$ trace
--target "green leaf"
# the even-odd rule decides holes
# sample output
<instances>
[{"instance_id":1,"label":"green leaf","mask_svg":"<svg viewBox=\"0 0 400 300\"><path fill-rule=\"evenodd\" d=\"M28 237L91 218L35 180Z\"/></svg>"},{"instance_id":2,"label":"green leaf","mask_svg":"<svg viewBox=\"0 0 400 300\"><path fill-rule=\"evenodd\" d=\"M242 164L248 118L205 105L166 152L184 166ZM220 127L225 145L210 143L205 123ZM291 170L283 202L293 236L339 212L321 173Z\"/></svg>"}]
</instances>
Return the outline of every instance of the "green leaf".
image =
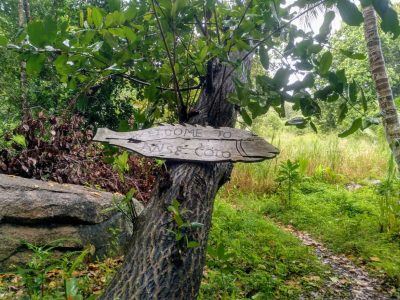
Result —
<instances>
[{"instance_id":1,"label":"green leaf","mask_svg":"<svg viewBox=\"0 0 400 300\"><path fill-rule=\"evenodd\" d=\"M103 22L103 16L101 10L97 7L93 7L92 10L92 14L93 22L96 28L100 28Z\"/></svg>"},{"instance_id":2,"label":"green leaf","mask_svg":"<svg viewBox=\"0 0 400 300\"><path fill-rule=\"evenodd\" d=\"M267 50L262 46L261 45L259 49L260 61L263 67L267 72L269 68L269 58Z\"/></svg>"},{"instance_id":3,"label":"green leaf","mask_svg":"<svg viewBox=\"0 0 400 300\"><path fill-rule=\"evenodd\" d=\"M344 69L342 69L337 71L336 70L336 75L338 79L339 79L341 83L346 83L347 81L347 79L346 74Z\"/></svg>"},{"instance_id":4,"label":"green leaf","mask_svg":"<svg viewBox=\"0 0 400 300\"><path fill-rule=\"evenodd\" d=\"M186 0L176 0L172 2L171 15L172 17L176 17L177 13L179 13L186 5Z\"/></svg>"},{"instance_id":5,"label":"green leaf","mask_svg":"<svg viewBox=\"0 0 400 300\"><path fill-rule=\"evenodd\" d=\"M351 26L359 26L363 21L363 16L361 12L360 12L355 4L348 0L339 0L337 6L339 10L339 12L344 22Z\"/></svg>"},{"instance_id":6,"label":"green leaf","mask_svg":"<svg viewBox=\"0 0 400 300\"><path fill-rule=\"evenodd\" d=\"M362 53L356 53L352 51L348 50L340 49L340 52L347 57L353 59L358 60L362 60L366 59L366 55Z\"/></svg>"},{"instance_id":7,"label":"green leaf","mask_svg":"<svg viewBox=\"0 0 400 300\"><path fill-rule=\"evenodd\" d=\"M367 112L368 108L367 100L363 89L360 85L359 87L361 92L361 99L362 105L364 112Z\"/></svg>"},{"instance_id":8,"label":"green leaf","mask_svg":"<svg viewBox=\"0 0 400 300\"><path fill-rule=\"evenodd\" d=\"M179 211L176 215L175 213L173 217L175 221L178 226L179 227L183 226L184 222L180 214L179 215Z\"/></svg>"},{"instance_id":9,"label":"green leaf","mask_svg":"<svg viewBox=\"0 0 400 300\"><path fill-rule=\"evenodd\" d=\"M129 6L124 12L124 16L126 20L130 20L135 18L137 14L137 7L135 2L134 2L129 5Z\"/></svg>"},{"instance_id":10,"label":"green leaf","mask_svg":"<svg viewBox=\"0 0 400 300\"><path fill-rule=\"evenodd\" d=\"M40 73L42 69L46 58L44 54L34 54L29 57L27 61L26 68L27 74L32 76L36 76Z\"/></svg>"},{"instance_id":11,"label":"green leaf","mask_svg":"<svg viewBox=\"0 0 400 300\"><path fill-rule=\"evenodd\" d=\"M314 54L316 54L320 52L323 48L321 45L317 44L313 44L308 47L307 52L309 55Z\"/></svg>"},{"instance_id":12,"label":"green leaf","mask_svg":"<svg viewBox=\"0 0 400 300\"><path fill-rule=\"evenodd\" d=\"M77 278L69 278L65 280L65 295L67 299L83 299L78 296L80 296L78 292L78 285Z\"/></svg>"},{"instance_id":13,"label":"green leaf","mask_svg":"<svg viewBox=\"0 0 400 300\"><path fill-rule=\"evenodd\" d=\"M300 70L302 70L311 71L313 69L313 65L311 63L306 60L301 60L303 61L297 62L295 63L295 67Z\"/></svg>"},{"instance_id":14,"label":"green leaf","mask_svg":"<svg viewBox=\"0 0 400 300\"><path fill-rule=\"evenodd\" d=\"M331 85L329 85L321 89L316 91L314 94L315 98L323 100L326 100L329 95L331 95L334 91L334 87Z\"/></svg>"},{"instance_id":15,"label":"green leaf","mask_svg":"<svg viewBox=\"0 0 400 300\"><path fill-rule=\"evenodd\" d=\"M234 80L236 92L241 106L247 106L249 101L248 89L238 80Z\"/></svg>"},{"instance_id":16,"label":"green leaf","mask_svg":"<svg viewBox=\"0 0 400 300\"><path fill-rule=\"evenodd\" d=\"M79 17L80 17L79 20L80 27L84 27L84 14L82 10L80 10Z\"/></svg>"},{"instance_id":17,"label":"green leaf","mask_svg":"<svg viewBox=\"0 0 400 300\"><path fill-rule=\"evenodd\" d=\"M224 259L226 255L225 250L225 248L223 244L221 244L217 247L216 251L217 257L221 259Z\"/></svg>"},{"instance_id":18,"label":"green leaf","mask_svg":"<svg viewBox=\"0 0 400 300\"><path fill-rule=\"evenodd\" d=\"M61 75L62 78L61 79L62 82L67 82L68 75L71 75L72 71L73 73L73 68L68 63L67 65L68 60L68 56L65 54L58 56L56 60L54 62L55 67L59 75Z\"/></svg>"},{"instance_id":19,"label":"green leaf","mask_svg":"<svg viewBox=\"0 0 400 300\"><path fill-rule=\"evenodd\" d=\"M199 246L200 244L199 242L195 241L189 241L187 244L187 248L194 248Z\"/></svg>"},{"instance_id":20,"label":"green leaf","mask_svg":"<svg viewBox=\"0 0 400 300\"><path fill-rule=\"evenodd\" d=\"M318 103L309 97L305 96L301 98L300 99L299 103L302 114L306 117L311 116L319 116L321 113L321 109L318 104Z\"/></svg>"},{"instance_id":21,"label":"green leaf","mask_svg":"<svg viewBox=\"0 0 400 300\"><path fill-rule=\"evenodd\" d=\"M236 38L235 41L236 46L238 50L242 51L243 50L250 50L251 48L251 46L246 42L240 38Z\"/></svg>"},{"instance_id":22,"label":"green leaf","mask_svg":"<svg viewBox=\"0 0 400 300\"><path fill-rule=\"evenodd\" d=\"M252 125L252 120L245 108L242 107L240 110L240 114L242 117L245 123L250 126Z\"/></svg>"},{"instance_id":23,"label":"green leaf","mask_svg":"<svg viewBox=\"0 0 400 300\"><path fill-rule=\"evenodd\" d=\"M179 201L176 199L175 198L172 202L172 206L176 208L177 209L179 209L180 205Z\"/></svg>"},{"instance_id":24,"label":"green leaf","mask_svg":"<svg viewBox=\"0 0 400 300\"><path fill-rule=\"evenodd\" d=\"M338 123L341 123L345 118L348 112L348 107L346 102L343 103L339 106L339 110Z\"/></svg>"},{"instance_id":25,"label":"green leaf","mask_svg":"<svg viewBox=\"0 0 400 300\"><path fill-rule=\"evenodd\" d=\"M121 8L121 0L107 0L108 11L109 10L111 12L115 11L119 11Z\"/></svg>"},{"instance_id":26,"label":"green leaf","mask_svg":"<svg viewBox=\"0 0 400 300\"><path fill-rule=\"evenodd\" d=\"M354 120L352 124L349 128L338 135L339 137L343 138L348 136L354 133L361 128L362 128L362 118L358 118Z\"/></svg>"},{"instance_id":27,"label":"green leaf","mask_svg":"<svg viewBox=\"0 0 400 300\"><path fill-rule=\"evenodd\" d=\"M80 43L82 46L86 46L89 45L91 46L88 47L93 48L93 45L100 43L100 41L95 43L91 45L89 44L91 43L96 34L96 30L85 30L81 35ZM102 41L101 42L102 44Z\"/></svg>"},{"instance_id":28,"label":"green leaf","mask_svg":"<svg viewBox=\"0 0 400 300\"><path fill-rule=\"evenodd\" d=\"M332 72L328 72L327 76L325 75L328 79L330 83L330 88L332 89L332 93L335 92L340 94L343 93L344 85L336 74Z\"/></svg>"},{"instance_id":29,"label":"green leaf","mask_svg":"<svg viewBox=\"0 0 400 300\"><path fill-rule=\"evenodd\" d=\"M89 26L92 26L93 24L93 18L92 13L93 15L93 11L91 7L88 7L87 10L87 22Z\"/></svg>"},{"instance_id":30,"label":"green leaf","mask_svg":"<svg viewBox=\"0 0 400 300\"><path fill-rule=\"evenodd\" d=\"M257 117L266 113L269 109L269 105L263 106L261 106L259 101L253 101L248 104L248 109L250 110L253 119Z\"/></svg>"},{"instance_id":31,"label":"green leaf","mask_svg":"<svg viewBox=\"0 0 400 300\"><path fill-rule=\"evenodd\" d=\"M313 40L311 39L306 39L296 44L296 46L294 50L294 54L298 56L303 59L307 59L308 57L308 49L312 44L313 46Z\"/></svg>"},{"instance_id":32,"label":"green leaf","mask_svg":"<svg viewBox=\"0 0 400 300\"><path fill-rule=\"evenodd\" d=\"M333 58L333 57L330 51L326 51L322 56L319 63L319 72L322 74L326 74L329 70L332 64Z\"/></svg>"},{"instance_id":33,"label":"green leaf","mask_svg":"<svg viewBox=\"0 0 400 300\"><path fill-rule=\"evenodd\" d=\"M8 39L4 36L0 35L0 46L7 46L8 42Z\"/></svg>"},{"instance_id":34,"label":"green leaf","mask_svg":"<svg viewBox=\"0 0 400 300\"><path fill-rule=\"evenodd\" d=\"M39 47L43 47L45 44L45 40L46 34L43 22L41 21L32 21L34 22L30 22L27 26L27 30L29 38L29 41L35 46Z\"/></svg>"},{"instance_id":35,"label":"green leaf","mask_svg":"<svg viewBox=\"0 0 400 300\"><path fill-rule=\"evenodd\" d=\"M112 34L121 38L125 38L126 36L126 34L124 28L109 28L108 31Z\"/></svg>"},{"instance_id":36,"label":"green leaf","mask_svg":"<svg viewBox=\"0 0 400 300\"><path fill-rule=\"evenodd\" d=\"M50 44L54 42L56 40L57 36L57 22L53 19L49 17L48 17L44 20L43 25L46 34L45 38L46 42L46 44Z\"/></svg>"},{"instance_id":37,"label":"green leaf","mask_svg":"<svg viewBox=\"0 0 400 300\"><path fill-rule=\"evenodd\" d=\"M175 214L179 214L179 212L177 208L172 205L171 205L167 207L167 210L172 213Z\"/></svg>"},{"instance_id":38,"label":"green leaf","mask_svg":"<svg viewBox=\"0 0 400 300\"><path fill-rule=\"evenodd\" d=\"M315 82L314 75L311 73L309 73L303 78L302 83L303 87L311 87L313 86Z\"/></svg>"},{"instance_id":39,"label":"green leaf","mask_svg":"<svg viewBox=\"0 0 400 300\"><path fill-rule=\"evenodd\" d=\"M57 23L53 19L48 17L42 21L36 21L30 22L27 26L27 32L29 37L29 41L36 47L41 47L52 44L55 40L57 36Z\"/></svg>"},{"instance_id":40,"label":"green leaf","mask_svg":"<svg viewBox=\"0 0 400 300\"><path fill-rule=\"evenodd\" d=\"M382 121L378 118L370 117L368 117L363 120L362 130L364 130L368 128L373 125L379 125L381 122Z\"/></svg>"},{"instance_id":41,"label":"green leaf","mask_svg":"<svg viewBox=\"0 0 400 300\"><path fill-rule=\"evenodd\" d=\"M354 79L353 80L349 85L348 88L348 93L350 101L354 103L357 101L357 85Z\"/></svg>"},{"instance_id":42,"label":"green leaf","mask_svg":"<svg viewBox=\"0 0 400 300\"><path fill-rule=\"evenodd\" d=\"M314 122L311 121L309 122L310 126L315 133L318 133L318 130Z\"/></svg>"},{"instance_id":43,"label":"green leaf","mask_svg":"<svg viewBox=\"0 0 400 300\"><path fill-rule=\"evenodd\" d=\"M126 19L126 16L122 13L118 11L113 11L115 12L106 15L105 20L105 26L108 27L114 26L123 25Z\"/></svg>"},{"instance_id":44,"label":"green leaf","mask_svg":"<svg viewBox=\"0 0 400 300\"><path fill-rule=\"evenodd\" d=\"M373 0L360 0L361 4L363 8L370 6L372 4Z\"/></svg>"},{"instance_id":45,"label":"green leaf","mask_svg":"<svg viewBox=\"0 0 400 300\"><path fill-rule=\"evenodd\" d=\"M400 33L400 28L398 16L397 12L391 7L388 7L385 11L381 16L382 20L381 25L382 30L387 33L389 32L394 34L394 38L398 37Z\"/></svg>"},{"instance_id":46,"label":"green leaf","mask_svg":"<svg viewBox=\"0 0 400 300\"><path fill-rule=\"evenodd\" d=\"M12 137L12 141L21 146L24 148L28 147L27 146L26 140L24 136L22 135L17 134Z\"/></svg>"},{"instance_id":47,"label":"green leaf","mask_svg":"<svg viewBox=\"0 0 400 300\"><path fill-rule=\"evenodd\" d=\"M113 167L115 169L119 172L120 176L127 171L129 171L130 168L128 162L129 158L129 154L126 150L122 153L114 158Z\"/></svg>"},{"instance_id":48,"label":"green leaf","mask_svg":"<svg viewBox=\"0 0 400 300\"><path fill-rule=\"evenodd\" d=\"M276 73L273 79L274 84L279 87L285 87L288 83L290 75L291 74L289 69L284 68L280 68Z\"/></svg>"},{"instance_id":49,"label":"green leaf","mask_svg":"<svg viewBox=\"0 0 400 300\"><path fill-rule=\"evenodd\" d=\"M103 37L106 42L109 46L113 48L117 48L118 47L118 43L116 38L108 31L104 31L103 33Z\"/></svg>"},{"instance_id":50,"label":"green leaf","mask_svg":"<svg viewBox=\"0 0 400 300\"><path fill-rule=\"evenodd\" d=\"M265 75L258 75L256 78L256 83L259 89L260 86L261 88L264 92L266 92L270 91L273 87L273 80L267 76Z\"/></svg>"},{"instance_id":51,"label":"green leaf","mask_svg":"<svg viewBox=\"0 0 400 300\"><path fill-rule=\"evenodd\" d=\"M137 36L135 32L129 27L125 26L124 28L124 32L126 37L129 41L131 43L135 42L137 40Z\"/></svg>"},{"instance_id":52,"label":"green leaf","mask_svg":"<svg viewBox=\"0 0 400 300\"><path fill-rule=\"evenodd\" d=\"M317 40L322 41L326 40L327 37L331 30L331 25L335 17L335 13L332 11L328 11L325 15L323 23L319 30L319 33L317 37L316 36Z\"/></svg>"}]
</instances>

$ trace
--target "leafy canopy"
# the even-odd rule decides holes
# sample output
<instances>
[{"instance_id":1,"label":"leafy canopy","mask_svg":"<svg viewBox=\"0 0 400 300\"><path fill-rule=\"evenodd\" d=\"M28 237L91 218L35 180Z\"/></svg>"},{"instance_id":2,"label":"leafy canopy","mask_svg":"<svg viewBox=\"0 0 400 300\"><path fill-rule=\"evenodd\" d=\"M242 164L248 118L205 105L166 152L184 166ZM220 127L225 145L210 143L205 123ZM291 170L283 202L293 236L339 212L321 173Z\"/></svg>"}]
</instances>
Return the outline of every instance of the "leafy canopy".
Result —
<instances>
[{"instance_id":1,"label":"leafy canopy","mask_svg":"<svg viewBox=\"0 0 400 300\"><path fill-rule=\"evenodd\" d=\"M271 108L275 109L281 116L285 116L285 103L289 103L303 116L288 124L304 127L308 124L316 130L313 120L321 115L321 104L328 102L343 106L343 111L348 110L348 106L363 102L362 91L355 81L348 80L344 69L332 69L333 55L327 45L332 23L338 11L343 21L352 26L360 26L363 20L359 7L349 0L299 0L292 2L273 0L220 1L212 0L134 0L127 3L117 0L109 0L104 7L88 6L80 11L77 19L68 15L32 20L23 31L10 41L8 37L1 35L0 44L20 53L27 62L27 74L32 77L39 76L45 65L53 65L61 82L78 95L96 85L103 84L113 78L121 78L135 85L137 90L136 99L144 103L136 113L136 120L148 127L156 119L166 115L185 122L201 90L211 75L208 66L213 62L239 69L243 60L232 60L232 52L247 53L244 57L257 53L264 71L252 79L249 72L247 83L235 79L236 93L228 99L236 104L245 122L251 125L252 119L267 112ZM361 5L373 5L382 19L382 29L396 36L400 33L397 14L388 1L364 0ZM310 33L296 26L293 21L303 17L319 7L325 8L325 18L318 34ZM359 116L344 136L365 125L364 116ZM365 54L353 53L345 48L342 53L353 59L365 59ZM276 63L279 56L281 63Z\"/></svg>"}]
</instances>

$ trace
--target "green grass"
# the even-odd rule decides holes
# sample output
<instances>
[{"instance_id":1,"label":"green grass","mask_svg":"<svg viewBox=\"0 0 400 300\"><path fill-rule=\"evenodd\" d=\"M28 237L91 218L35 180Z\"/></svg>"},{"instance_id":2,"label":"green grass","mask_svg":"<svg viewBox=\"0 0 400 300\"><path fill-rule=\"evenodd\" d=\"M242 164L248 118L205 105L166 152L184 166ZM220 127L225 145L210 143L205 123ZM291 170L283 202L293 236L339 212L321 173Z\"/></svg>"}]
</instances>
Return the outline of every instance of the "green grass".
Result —
<instances>
[{"instance_id":1,"label":"green grass","mask_svg":"<svg viewBox=\"0 0 400 300\"><path fill-rule=\"evenodd\" d=\"M252 129L256 133L280 149L280 154L275 159L253 164L236 164L229 187L237 187L243 192L249 193L254 192L261 194L268 192L274 192L276 172L280 163L289 159L300 163L301 172L308 177L318 175L331 183L346 183L350 181L357 181L369 178L382 178L386 174L389 149L382 130L378 128L374 131L367 129L362 133L358 133L344 139L339 138L337 132L315 134L310 130L300 130L283 126L284 122L272 113L266 117L257 119Z\"/></svg>"},{"instance_id":2,"label":"green grass","mask_svg":"<svg viewBox=\"0 0 400 300\"><path fill-rule=\"evenodd\" d=\"M238 193L227 198L217 198L213 218L213 226L210 238L210 246L204 278L201 288L201 299L269 299L273 298L286 299L296 299L301 295L309 295L310 292L318 290L323 282L326 267L322 265L312 253L312 250L304 246L292 235L280 229L272 222L265 217L263 208L264 204L263 199L250 195Z\"/></svg>"},{"instance_id":3,"label":"green grass","mask_svg":"<svg viewBox=\"0 0 400 300\"><path fill-rule=\"evenodd\" d=\"M286 244L291 237L286 233L282 233L272 222L290 224L298 229L308 232L334 252L346 254L358 265L365 265L372 274L384 276L389 284L395 286L400 294L400 231L381 232L380 219L380 199L376 192L376 187L369 184L369 179L385 179L388 166L388 147L381 133L368 132L345 139L339 139L336 134L316 134L309 132L302 133L295 130L283 130L276 120L274 124L263 123L254 130L281 149L281 153L276 159L255 164L236 164L231 181L219 195L221 203L216 208L212 238L215 244L215 232L222 232L226 243L237 253L237 263L231 264L239 275L235 276L231 273L232 279L236 280L242 288L236 290L234 286L223 284L217 290L230 287L230 292L241 293L239 298L247 295L248 286L243 282L241 270L247 267L238 263L245 255L245 251L258 253L259 243ZM279 164L288 159L299 162L303 181L296 190L291 207L282 208L281 194L275 181ZM290 285L285 295L286 282L291 282L269 265L264 271L265 276L279 277L277 285L266 285L260 282L258 290L276 298L285 299L291 295L298 295L307 290L304 286L297 286L298 290ZM280 260L278 254L270 260L284 264L289 276L293 272L295 278L308 277L291 269L292 259ZM362 183L363 187L355 191L348 191L344 186L352 182ZM297 250L301 261L313 260L313 254ZM252 246L241 252L235 248L236 243L242 244L245 240ZM305 272L318 269L318 263L306 263ZM296 241L289 247L281 247L290 258ZM229 217L221 224L220 209ZM253 284L258 279L249 279ZM258 219L263 214L264 220ZM263 230L264 236L258 231ZM244 231L249 234L243 236ZM260 225L257 220L265 225Z\"/></svg>"},{"instance_id":4,"label":"green grass","mask_svg":"<svg viewBox=\"0 0 400 300\"><path fill-rule=\"evenodd\" d=\"M301 184L291 207L284 209L279 205L279 199L276 195L262 197L264 204L264 211L266 215L286 224L291 224L297 228L308 232L323 242L332 250L350 255L358 264L366 264L371 271L384 273L393 284L400 286L400 235L395 233L380 232L379 219L379 201L373 187L367 186L353 192L348 191L340 185L333 185L314 181Z\"/></svg>"}]
</instances>

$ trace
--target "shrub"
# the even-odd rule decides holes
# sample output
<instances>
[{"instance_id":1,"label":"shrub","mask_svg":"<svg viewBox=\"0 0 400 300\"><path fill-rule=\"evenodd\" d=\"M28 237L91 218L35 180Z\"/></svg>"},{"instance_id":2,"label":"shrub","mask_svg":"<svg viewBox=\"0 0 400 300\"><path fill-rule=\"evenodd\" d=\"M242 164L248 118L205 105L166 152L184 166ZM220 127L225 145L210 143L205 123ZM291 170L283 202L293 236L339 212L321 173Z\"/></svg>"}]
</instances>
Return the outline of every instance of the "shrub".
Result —
<instances>
[{"instance_id":1,"label":"shrub","mask_svg":"<svg viewBox=\"0 0 400 300\"><path fill-rule=\"evenodd\" d=\"M86 125L83 117L76 115L67 120L54 116L47 116L41 112L36 119L31 118L23 123L12 132L7 134L5 138L7 146L0 150L0 172L30 178L55 181L61 183L66 183L95 186L111 192L127 193L133 186L138 194L138 199L146 202L149 197L157 173L162 173L159 166L152 160L131 155L124 154L119 150L110 146L102 146L96 143L91 143L93 136L93 128ZM125 168L120 166L121 156L126 157ZM123 170L125 176L120 176Z\"/></svg>"}]
</instances>

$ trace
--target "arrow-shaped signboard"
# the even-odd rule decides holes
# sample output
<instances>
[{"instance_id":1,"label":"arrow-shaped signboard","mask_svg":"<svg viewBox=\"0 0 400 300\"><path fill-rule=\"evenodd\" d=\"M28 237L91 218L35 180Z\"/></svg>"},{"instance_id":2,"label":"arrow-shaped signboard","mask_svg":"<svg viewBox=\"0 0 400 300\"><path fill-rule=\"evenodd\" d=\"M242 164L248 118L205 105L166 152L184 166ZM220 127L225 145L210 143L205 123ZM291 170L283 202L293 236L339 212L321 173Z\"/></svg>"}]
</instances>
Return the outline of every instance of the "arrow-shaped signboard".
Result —
<instances>
[{"instance_id":1,"label":"arrow-shaped signboard","mask_svg":"<svg viewBox=\"0 0 400 300\"><path fill-rule=\"evenodd\" d=\"M148 129L130 132L115 132L105 128L99 128L93 140L101 142L105 142L128 149L148 157L186 161L201 161L216 162L229 161L236 162L240 161L245 162L254 162L274 158L279 152L279 150L261 138L247 131L239 129L225 127L217 128L192 125L184 124L186 125L163 125Z\"/></svg>"}]
</instances>

